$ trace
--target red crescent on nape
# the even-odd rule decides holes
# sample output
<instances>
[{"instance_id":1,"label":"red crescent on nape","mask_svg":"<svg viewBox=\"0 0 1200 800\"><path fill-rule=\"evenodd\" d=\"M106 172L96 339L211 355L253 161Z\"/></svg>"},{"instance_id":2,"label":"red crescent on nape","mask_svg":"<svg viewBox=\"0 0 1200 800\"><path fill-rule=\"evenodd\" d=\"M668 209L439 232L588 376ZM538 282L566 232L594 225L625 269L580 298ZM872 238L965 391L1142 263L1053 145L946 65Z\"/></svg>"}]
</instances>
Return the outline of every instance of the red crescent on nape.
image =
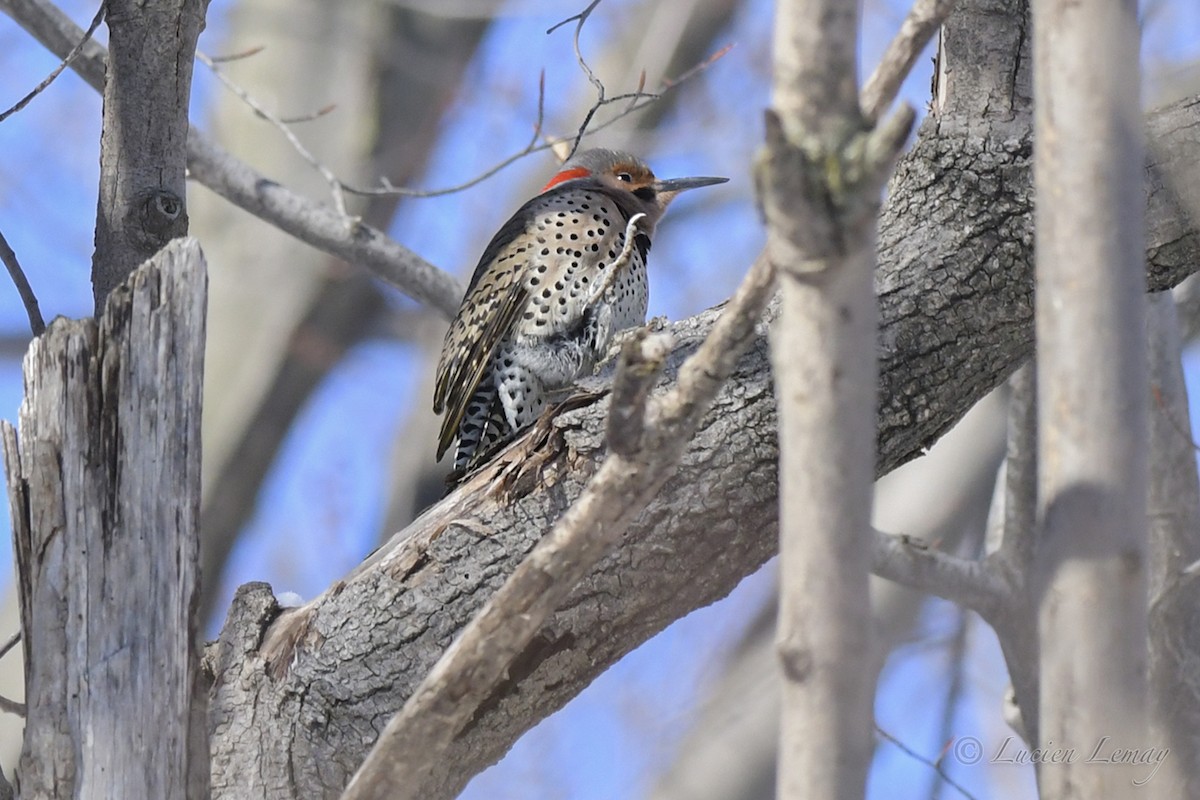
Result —
<instances>
[{"instance_id":1,"label":"red crescent on nape","mask_svg":"<svg viewBox=\"0 0 1200 800\"><path fill-rule=\"evenodd\" d=\"M542 188L541 192L544 192L561 183L572 179L588 177L591 173L587 168L580 167L564 170L558 173Z\"/></svg>"}]
</instances>

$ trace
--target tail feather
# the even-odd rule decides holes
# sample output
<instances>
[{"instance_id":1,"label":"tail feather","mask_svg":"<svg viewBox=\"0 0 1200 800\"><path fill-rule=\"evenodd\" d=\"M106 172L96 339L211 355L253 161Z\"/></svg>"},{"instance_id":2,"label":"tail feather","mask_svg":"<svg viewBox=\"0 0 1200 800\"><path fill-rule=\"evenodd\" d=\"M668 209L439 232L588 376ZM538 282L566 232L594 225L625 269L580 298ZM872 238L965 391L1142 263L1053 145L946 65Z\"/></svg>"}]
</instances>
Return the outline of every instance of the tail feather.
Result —
<instances>
[{"instance_id":1,"label":"tail feather","mask_svg":"<svg viewBox=\"0 0 1200 800\"><path fill-rule=\"evenodd\" d=\"M499 445L509 438L509 427L495 386L489 381L484 381L471 398L458 431L458 444L455 452L454 469L456 473L464 473L478 465Z\"/></svg>"}]
</instances>

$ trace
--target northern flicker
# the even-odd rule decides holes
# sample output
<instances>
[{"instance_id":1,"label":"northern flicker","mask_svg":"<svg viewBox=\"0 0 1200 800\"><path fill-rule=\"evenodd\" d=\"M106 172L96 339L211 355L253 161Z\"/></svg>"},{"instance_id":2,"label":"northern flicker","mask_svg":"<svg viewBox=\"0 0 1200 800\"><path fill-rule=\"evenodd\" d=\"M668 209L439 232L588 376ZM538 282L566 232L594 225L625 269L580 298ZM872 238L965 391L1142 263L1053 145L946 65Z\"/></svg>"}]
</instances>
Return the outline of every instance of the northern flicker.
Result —
<instances>
[{"instance_id":1,"label":"northern flicker","mask_svg":"<svg viewBox=\"0 0 1200 800\"><path fill-rule=\"evenodd\" d=\"M684 190L726 182L725 178L702 177L659 180L641 159L621 152L594 148L570 158L534 198L525 203L494 236L476 267L459 310L446 335L438 367L433 410L444 414L438 446L439 459L457 438L454 471L458 475L478 465L499 446L536 419L552 396L591 372L607 350L616 332L645 323L648 299L646 261L654 230L670 201Z\"/></svg>"}]
</instances>

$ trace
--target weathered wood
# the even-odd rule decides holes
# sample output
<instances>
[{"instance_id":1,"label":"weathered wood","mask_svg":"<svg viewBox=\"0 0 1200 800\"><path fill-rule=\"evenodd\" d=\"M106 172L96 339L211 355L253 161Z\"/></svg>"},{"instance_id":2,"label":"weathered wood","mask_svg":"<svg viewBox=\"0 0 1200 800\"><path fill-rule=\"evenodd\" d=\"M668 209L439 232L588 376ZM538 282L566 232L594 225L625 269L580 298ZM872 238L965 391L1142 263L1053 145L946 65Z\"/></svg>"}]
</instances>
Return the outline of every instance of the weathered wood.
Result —
<instances>
[{"instance_id":1,"label":"weathered wood","mask_svg":"<svg viewBox=\"0 0 1200 800\"><path fill-rule=\"evenodd\" d=\"M198 601L198 518L200 483L200 414L206 298L205 264L197 242L187 239L172 242L110 295L101 321L57 319L31 346L24 365L26 394L20 410L20 433L1 423L20 587L28 714L16 785L23 798L175 798L204 796L207 779L207 746L196 703L196 605Z\"/></svg>"}]
</instances>

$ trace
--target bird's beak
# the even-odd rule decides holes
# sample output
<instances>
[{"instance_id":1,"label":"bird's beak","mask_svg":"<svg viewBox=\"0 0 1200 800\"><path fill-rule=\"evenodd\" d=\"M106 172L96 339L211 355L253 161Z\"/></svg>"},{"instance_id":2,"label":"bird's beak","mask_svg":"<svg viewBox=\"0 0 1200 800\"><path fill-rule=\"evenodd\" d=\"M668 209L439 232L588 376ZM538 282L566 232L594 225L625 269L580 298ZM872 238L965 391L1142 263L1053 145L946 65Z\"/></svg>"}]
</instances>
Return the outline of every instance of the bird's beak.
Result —
<instances>
[{"instance_id":1,"label":"bird's beak","mask_svg":"<svg viewBox=\"0 0 1200 800\"><path fill-rule=\"evenodd\" d=\"M686 190L725 183L730 179L722 177L689 177L663 180L659 180L653 185L656 193L674 195Z\"/></svg>"}]
</instances>

